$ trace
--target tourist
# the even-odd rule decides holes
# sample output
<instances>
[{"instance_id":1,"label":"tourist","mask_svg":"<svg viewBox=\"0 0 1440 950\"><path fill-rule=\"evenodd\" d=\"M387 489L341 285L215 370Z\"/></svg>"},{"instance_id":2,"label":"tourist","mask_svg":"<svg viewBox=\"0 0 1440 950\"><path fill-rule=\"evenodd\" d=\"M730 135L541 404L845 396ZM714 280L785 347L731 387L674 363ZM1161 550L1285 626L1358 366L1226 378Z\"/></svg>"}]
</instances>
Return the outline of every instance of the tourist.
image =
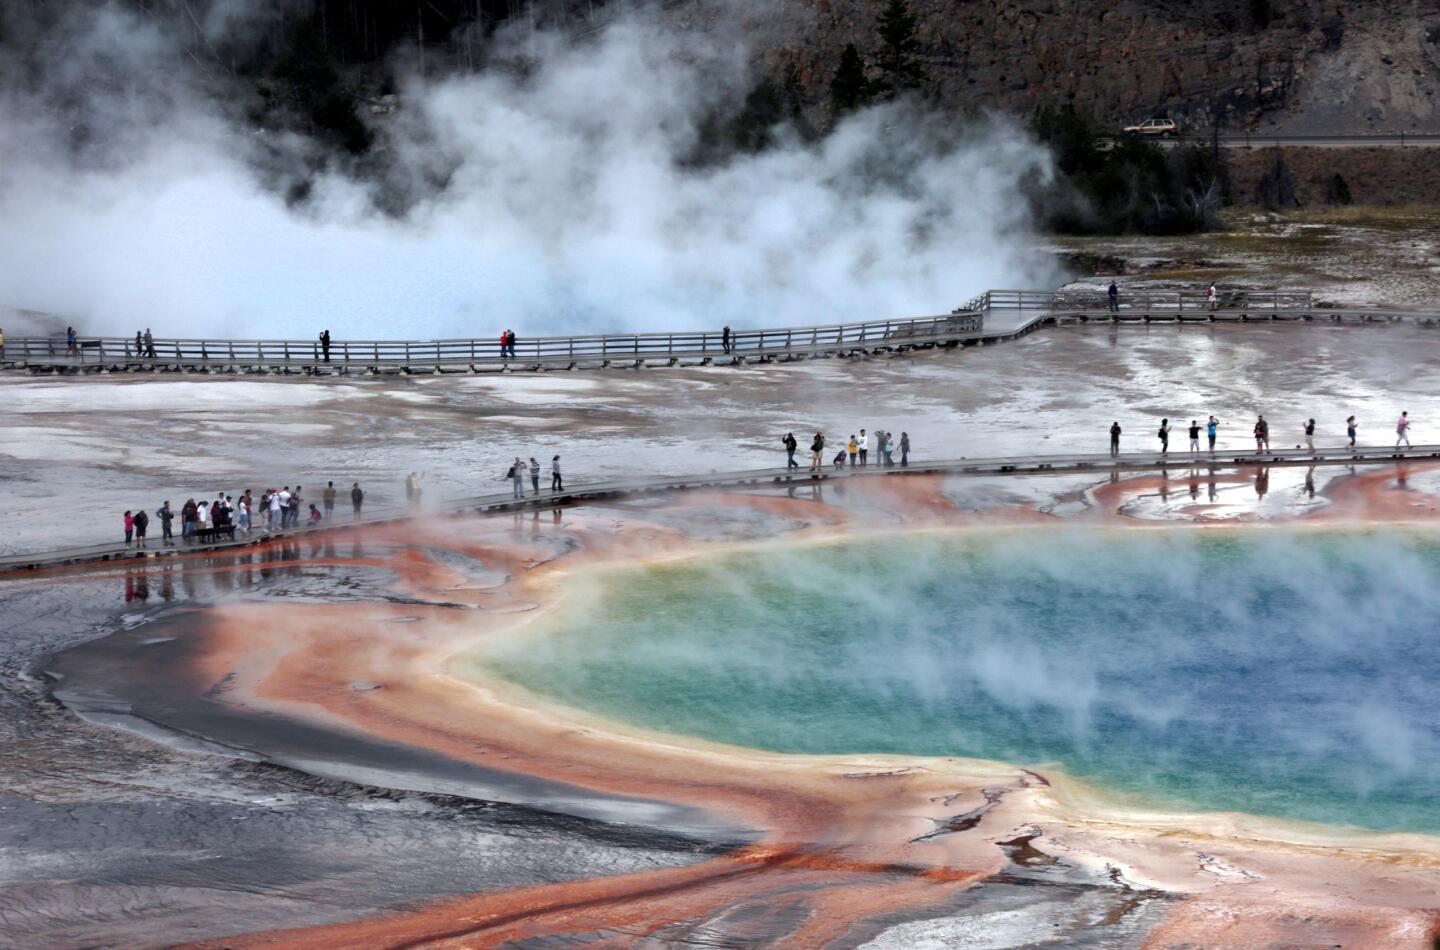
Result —
<instances>
[{"instance_id":1,"label":"tourist","mask_svg":"<svg viewBox=\"0 0 1440 950\"><path fill-rule=\"evenodd\" d=\"M552 481L551 491L563 491L563 481L561 469L560 455L557 454L553 456L551 465Z\"/></svg>"},{"instance_id":2,"label":"tourist","mask_svg":"<svg viewBox=\"0 0 1440 950\"><path fill-rule=\"evenodd\" d=\"M512 359L516 358L516 342L517 338L516 333L512 330L507 331L507 341L509 354Z\"/></svg>"},{"instance_id":3,"label":"tourist","mask_svg":"<svg viewBox=\"0 0 1440 950\"><path fill-rule=\"evenodd\" d=\"M1113 421L1109 430L1110 444L1110 456L1116 456L1119 454L1122 429L1118 421Z\"/></svg>"},{"instance_id":4,"label":"tourist","mask_svg":"<svg viewBox=\"0 0 1440 950\"><path fill-rule=\"evenodd\" d=\"M66 356L72 356L77 354L77 334L73 326L67 326L66 337Z\"/></svg>"},{"instance_id":5,"label":"tourist","mask_svg":"<svg viewBox=\"0 0 1440 950\"><path fill-rule=\"evenodd\" d=\"M910 449L909 437L907 432L902 431L899 444L901 455L901 460L900 465L903 467L908 467L908 456Z\"/></svg>"},{"instance_id":6,"label":"tourist","mask_svg":"<svg viewBox=\"0 0 1440 950\"><path fill-rule=\"evenodd\" d=\"M170 503L167 499L156 513L156 515L160 522L162 530L162 544L169 546L174 545L172 523L175 517Z\"/></svg>"},{"instance_id":7,"label":"tourist","mask_svg":"<svg viewBox=\"0 0 1440 950\"><path fill-rule=\"evenodd\" d=\"M123 517L123 524L125 540L125 545L127 550L131 548L135 527L135 521L131 510L125 510Z\"/></svg>"},{"instance_id":8,"label":"tourist","mask_svg":"<svg viewBox=\"0 0 1440 950\"><path fill-rule=\"evenodd\" d=\"M1112 280L1107 290L1109 312L1113 314L1118 314L1118 287L1115 281Z\"/></svg>"},{"instance_id":9,"label":"tourist","mask_svg":"<svg viewBox=\"0 0 1440 950\"><path fill-rule=\"evenodd\" d=\"M365 494L357 482L352 484L351 494L352 506L352 520L358 521L361 519L363 502Z\"/></svg>"},{"instance_id":10,"label":"tourist","mask_svg":"<svg viewBox=\"0 0 1440 950\"><path fill-rule=\"evenodd\" d=\"M541 467L539 462L534 457L530 457L529 462L529 470L531 477L533 494L538 495L540 492L540 475Z\"/></svg>"},{"instance_id":11,"label":"tourist","mask_svg":"<svg viewBox=\"0 0 1440 950\"><path fill-rule=\"evenodd\" d=\"M202 501L198 504L196 512L196 525L197 531L203 531L211 527L212 523L211 518L211 513L207 502Z\"/></svg>"},{"instance_id":12,"label":"tourist","mask_svg":"<svg viewBox=\"0 0 1440 950\"><path fill-rule=\"evenodd\" d=\"M1158 437L1161 443L1161 448L1162 454L1168 453L1168 442L1170 429L1168 419L1163 419L1158 431Z\"/></svg>"},{"instance_id":13,"label":"tourist","mask_svg":"<svg viewBox=\"0 0 1440 950\"><path fill-rule=\"evenodd\" d=\"M855 435L852 434L846 446L846 451L848 455L849 466L854 467L856 463L856 459L859 449L859 444Z\"/></svg>"},{"instance_id":14,"label":"tourist","mask_svg":"<svg viewBox=\"0 0 1440 950\"><path fill-rule=\"evenodd\" d=\"M1396 447L1398 448L1403 440L1407 448L1411 447L1410 439L1408 434L1410 426L1410 421L1408 418L1408 411L1403 411L1397 421L1396 429L1397 433Z\"/></svg>"},{"instance_id":15,"label":"tourist","mask_svg":"<svg viewBox=\"0 0 1440 950\"><path fill-rule=\"evenodd\" d=\"M866 430L862 428L860 431L858 441L858 456L859 464L863 466L867 464L868 455L868 451L870 440Z\"/></svg>"},{"instance_id":16,"label":"tourist","mask_svg":"<svg viewBox=\"0 0 1440 950\"><path fill-rule=\"evenodd\" d=\"M141 357L143 353L143 336L141 331L137 329L134 341L134 355L137 359Z\"/></svg>"},{"instance_id":17,"label":"tourist","mask_svg":"<svg viewBox=\"0 0 1440 950\"><path fill-rule=\"evenodd\" d=\"M1207 431L1208 447L1211 452L1214 452L1218 427L1218 420L1213 414L1209 416L1206 427Z\"/></svg>"},{"instance_id":18,"label":"tourist","mask_svg":"<svg viewBox=\"0 0 1440 950\"><path fill-rule=\"evenodd\" d=\"M1257 454L1269 450L1268 435L1268 424L1264 419L1263 415L1259 415L1254 428L1254 434L1256 442L1256 450Z\"/></svg>"},{"instance_id":19,"label":"tourist","mask_svg":"<svg viewBox=\"0 0 1440 950\"><path fill-rule=\"evenodd\" d=\"M833 464L836 469L843 469L846 463L846 456L847 452L846 447L842 445L840 449L837 453L833 461Z\"/></svg>"},{"instance_id":20,"label":"tourist","mask_svg":"<svg viewBox=\"0 0 1440 950\"><path fill-rule=\"evenodd\" d=\"M1200 427L1197 421L1192 419L1188 431L1190 446L1190 451L1197 452L1200 450L1200 442L1199 437L1200 431Z\"/></svg>"},{"instance_id":21,"label":"tourist","mask_svg":"<svg viewBox=\"0 0 1440 950\"><path fill-rule=\"evenodd\" d=\"M723 352L727 355L731 353L731 338L732 336L730 327L727 323L722 330L722 346Z\"/></svg>"},{"instance_id":22,"label":"tourist","mask_svg":"<svg viewBox=\"0 0 1440 950\"><path fill-rule=\"evenodd\" d=\"M524 475L525 469L524 462L517 456L506 474L512 479L512 488L513 498L524 498Z\"/></svg>"},{"instance_id":23,"label":"tourist","mask_svg":"<svg viewBox=\"0 0 1440 950\"><path fill-rule=\"evenodd\" d=\"M322 522L322 515L320 511L314 503L310 503L308 509L309 513L308 520L308 527L314 527L318 525Z\"/></svg>"},{"instance_id":24,"label":"tourist","mask_svg":"<svg viewBox=\"0 0 1440 950\"><path fill-rule=\"evenodd\" d=\"M298 528L300 515L304 507L304 503L302 499L302 486L297 484L295 491L292 495L290 501L290 526Z\"/></svg>"},{"instance_id":25,"label":"tourist","mask_svg":"<svg viewBox=\"0 0 1440 950\"><path fill-rule=\"evenodd\" d=\"M322 500L324 508L324 513L327 520L333 517L333 511L335 504L337 493L333 481L329 481L322 492Z\"/></svg>"},{"instance_id":26,"label":"tourist","mask_svg":"<svg viewBox=\"0 0 1440 950\"><path fill-rule=\"evenodd\" d=\"M197 522L197 507L193 499L187 499L182 506L181 516L182 524L182 540L190 537L195 533Z\"/></svg>"},{"instance_id":27,"label":"tourist","mask_svg":"<svg viewBox=\"0 0 1440 950\"><path fill-rule=\"evenodd\" d=\"M319 340L322 350L322 361L328 364L330 361L330 331L326 329L319 334Z\"/></svg>"},{"instance_id":28,"label":"tourist","mask_svg":"<svg viewBox=\"0 0 1440 950\"><path fill-rule=\"evenodd\" d=\"M145 357L151 359L155 359L157 355L154 344L154 339L150 328L146 328L143 339L145 346Z\"/></svg>"},{"instance_id":29,"label":"tourist","mask_svg":"<svg viewBox=\"0 0 1440 950\"><path fill-rule=\"evenodd\" d=\"M506 358L508 354L508 329L502 331L499 337L499 354L502 359Z\"/></svg>"},{"instance_id":30,"label":"tourist","mask_svg":"<svg viewBox=\"0 0 1440 950\"><path fill-rule=\"evenodd\" d=\"M825 441L822 433L817 431L812 442L811 451L812 455L810 469L812 471L819 471L822 461L823 452L825 447Z\"/></svg>"},{"instance_id":31,"label":"tourist","mask_svg":"<svg viewBox=\"0 0 1440 950\"><path fill-rule=\"evenodd\" d=\"M1356 443L1358 424L1356 417L1352 415L1347 417L1346 422L1349 447L1354 448Z\"/></svg>"},{"instance_id":32,"label":"tourist","mask_svg":"<svg viewBox=\"0 0 1440 950\"><path fill-rule=\"evenodd\" d=\"M892 454L894 446L894 440L892 434L887 431L882 430L878 435L879 439L883 464L887 467L893 466L893 461Z\"/></svg>"},{"instance_id":33,"label":"tourist","mask_svg":"<svg viewBox=\"0 0 1440 950\"><path fill-rule=\"evenodd\" d=\"M1206 297L1208 308L1212 312L1217 309L1217 291L1215 283L1211 281L1206 293Z\"/></svg>"},{"instance_id":34,"label":"tourist","mask_svg":"<svg viewBox=\"0 0 1440 950\"><path fill-rule=\"evenodd\" d=\"M792 432L787 432L787 435L783 438L782 442L787 453L787 469L793 469L798 468L798 464L795 459L795 453L798 447L798 443Z\"/></svg>"},{"instance_id":35,"label":"tourist","mask_svg":"<svg viewBox=\"0 0 1440 950\"><path fill-rule=\"evenodd\" d=\"M285 486L281 492L272 495L271 504L271 509L273 516L272 522L278 522L278 527L283 530L287 525L290 496L289 487Z\"/></svg>"},{"instance_id":36,"label":"tourist","mask_svg":"<svg viewBox=\"0 0 1440 950\"><path fill-rule=\"evenodd\" d=\"M238 503L238 513L237 520L239 529L245 534L249 535L251 528L251 501L250 490L246 489Z\"/></svg>"},{"instance_id":37,"label":"tourist","mask_svg":"<svg viewBox=\"0 0 1440 950\"><path fill-rule=\"evenodd\" d=\"M224 504L223 499L212 504L211 509L211 520L213 528L222 528L231 526L230 509Z\"/></svg>"},{"instance_id":38,"label":"tourist","mask_svg":"<svg viewBox=\"0 0 1440 950\"><path fill-rule=\"evenodd\" d=\"M1313 451L1314 447L1315 420L1312 418L1305 423L1303 428L1305 439L1306 449Z\"/></svg>"}]
</instances>

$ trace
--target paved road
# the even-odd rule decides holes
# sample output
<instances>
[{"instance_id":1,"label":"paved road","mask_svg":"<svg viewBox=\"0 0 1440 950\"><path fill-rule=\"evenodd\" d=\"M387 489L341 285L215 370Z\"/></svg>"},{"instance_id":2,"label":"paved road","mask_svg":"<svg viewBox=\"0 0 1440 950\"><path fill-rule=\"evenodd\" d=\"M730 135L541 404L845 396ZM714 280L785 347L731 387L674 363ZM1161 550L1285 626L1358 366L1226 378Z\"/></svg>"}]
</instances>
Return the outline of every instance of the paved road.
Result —
<instances>
[{"instance_id":1,"label":"paved road","mask_svg":"<svg viewBox=\"0 0 1440 950\"><path fill-rule=\"evenodd\" d=\"M1440 147L1440 133L1396 133L1392 134L1319 136L1252 133L1221 136L1219 142L1221 147L1231 149L1282 147L1349 148L1374 147ZM1208 135L1154 140L1164 147L1173 147L1183 145L1211 145L1211 139Z\"/></svg>"},{"instance_id":2,"label":"paved road","mask_svg":"<svg viewBox=\"0 0 1440 950\"><path fill-rule=\"evenodd\" d=\"M1440 445L1418 445L1405 450L1387 446L1331 447L1279 450L1257 455L1242 448L1196 453L1178 450L1167 455L1158 452L978 458L912 462L909 466L837 468L827 464L819 470L776 468L736 472L648 477L575 486L560 492L544 491L518 498L507 492L446 501L441 510L452 513L501 513L553 508L562 505L700 489L805 488L836 479L936 474L955 476L974 476L1242 468L1246 467L1381 464L1407 460L1440 461ZM134 550L112 543L0 558L0 574L75 564L134 561L190 554L231 553L266 542L332 536L339 538L354 528L403 520L413 515L404 508L390 508L357 523L345 521L343 512L331 526L268 533L259 528L248 537L202 545L181 545Z\"/></svg>"}]
</instances>

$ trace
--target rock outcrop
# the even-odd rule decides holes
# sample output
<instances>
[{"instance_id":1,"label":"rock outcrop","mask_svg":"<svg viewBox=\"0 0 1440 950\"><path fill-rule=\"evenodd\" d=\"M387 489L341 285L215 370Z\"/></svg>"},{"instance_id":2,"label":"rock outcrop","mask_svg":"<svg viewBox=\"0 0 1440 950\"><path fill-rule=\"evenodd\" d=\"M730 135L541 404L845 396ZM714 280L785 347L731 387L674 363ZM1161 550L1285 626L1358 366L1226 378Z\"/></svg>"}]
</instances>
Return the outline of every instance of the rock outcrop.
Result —
<instances>
[{"instance_id":1,"label":"rock outcrop","mask_svg":"<svg viewBox=\"0 0 1440 950\"><path fill-rule=\"evenodd\" d=\"M1375 0L1362 4L1336 0L1222 0L1202 3L1163 0L909 0L917 16L921 55L930 80L929 94L953 110L994 109L1027 117L1039 106L1072 102L1107 125L1120 125L1155 114L1171 114L1192 130L1262 128L1299 134L1440 130L1440 0ZM854 41L864 54L874 53L874 20L884 0L786 0L748 18L768 61L796 63L812 100L821 103L844 44Z\"/></svg>"}]
</instances>

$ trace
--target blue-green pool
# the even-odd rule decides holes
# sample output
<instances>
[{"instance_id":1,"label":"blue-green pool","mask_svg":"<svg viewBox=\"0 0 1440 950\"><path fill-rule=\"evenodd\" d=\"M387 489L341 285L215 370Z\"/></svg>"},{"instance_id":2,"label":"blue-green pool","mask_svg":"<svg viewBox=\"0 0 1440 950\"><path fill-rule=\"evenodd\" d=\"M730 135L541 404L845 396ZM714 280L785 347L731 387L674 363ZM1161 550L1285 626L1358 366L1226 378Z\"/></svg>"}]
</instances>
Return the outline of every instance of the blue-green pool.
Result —
<instances>
[{"instance_id":1,"label":"blue-green pool","mask_svg":"<svg viewBox=\"0 0 1440 950\"><path fill-rule=\"evenodd\" d=\"M954 755L1061 767L1103 786L1185 806L1243 811L1375 828L1440 832L1440 545L1435 537L1389 530L1315 532L1177 531L1026 530L1000 534L887 536L805 547L776 545L665 566L604 571L559 613L551 633L495 647L478 657L484 668L556 700L646 727L782 752Z\"/></svg>"}]
</instances>

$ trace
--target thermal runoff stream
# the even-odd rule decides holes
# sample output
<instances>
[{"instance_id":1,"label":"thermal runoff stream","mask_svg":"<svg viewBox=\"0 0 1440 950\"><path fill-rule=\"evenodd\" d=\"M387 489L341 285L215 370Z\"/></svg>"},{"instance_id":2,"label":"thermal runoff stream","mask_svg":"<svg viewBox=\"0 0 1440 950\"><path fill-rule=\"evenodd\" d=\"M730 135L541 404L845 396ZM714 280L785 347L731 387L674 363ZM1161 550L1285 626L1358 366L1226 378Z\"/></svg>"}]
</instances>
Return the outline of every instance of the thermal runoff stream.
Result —
<instances>
[{"instance_id":1,"label":"thermal runoff stream","mask_svg":"<svg viewBox=\"0 0 1440 950\"><path fill-rule=\"evenodd\" d=\"M766 545L656 566L608 570L581 577L555 615L524 637L500 639L477 658L482 669L570 706L646 728L779 752L973 757L1062 769L1138 806L1229 810L1377 829L1440 833L1432 791L1440 782L1440 635L1440 536L1397 530L1071 531L952 532L855 538L821 545Z\"/></svg>"}]
</instances>

